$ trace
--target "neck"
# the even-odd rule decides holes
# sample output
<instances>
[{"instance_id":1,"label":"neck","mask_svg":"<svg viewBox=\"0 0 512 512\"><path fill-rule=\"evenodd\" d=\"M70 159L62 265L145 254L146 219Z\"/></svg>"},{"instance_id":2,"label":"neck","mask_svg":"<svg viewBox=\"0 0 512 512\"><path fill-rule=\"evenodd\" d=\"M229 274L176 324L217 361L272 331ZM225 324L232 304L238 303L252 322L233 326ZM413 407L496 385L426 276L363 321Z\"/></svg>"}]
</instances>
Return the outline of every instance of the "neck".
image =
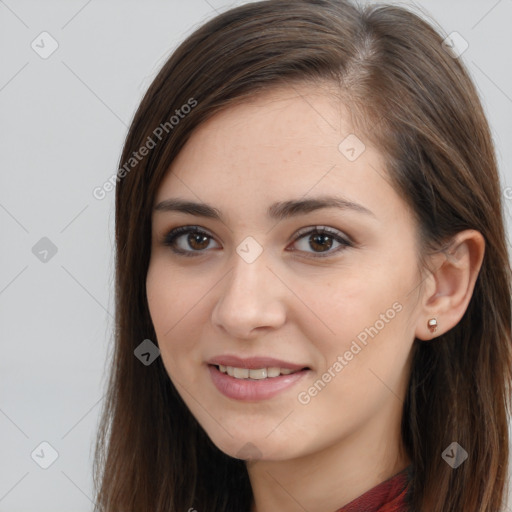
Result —
<instances>
[{"instance_id":1,"label":"neck","mask_svg":"<svg viewBox=\"0 0 512 512\"><path fill-rule=\"evenodd\" d=\"M278 461L260 460L247 463L254 499L250 512L264 512L270 510L278 510L282 512L303 512L308 509L317 512L333 512L352 501L380 483L395 475L407 467L411 462L403 448L399 421L390 429L390 425L381 418L374 418L363 427L359 427L333 445L327 446L320 450L291 459Z\"/></svg>"}]
</instances>

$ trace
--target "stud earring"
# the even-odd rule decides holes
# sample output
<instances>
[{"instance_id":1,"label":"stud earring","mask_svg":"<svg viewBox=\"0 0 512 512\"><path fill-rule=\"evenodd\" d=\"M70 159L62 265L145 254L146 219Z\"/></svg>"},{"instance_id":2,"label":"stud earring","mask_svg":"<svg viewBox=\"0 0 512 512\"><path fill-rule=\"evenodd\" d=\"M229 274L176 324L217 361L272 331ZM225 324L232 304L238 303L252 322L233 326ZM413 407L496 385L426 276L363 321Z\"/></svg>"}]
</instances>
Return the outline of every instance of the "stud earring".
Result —
<instances>
[{"instance_id":1,"label":"stud earring","mask_svg":"<svg viewBox=\"0 0 512 512\"><path fill-rule=\"evenodd\" d=\"M435 333L437 330L437 326L438 326L436 318L433 318L429 319L427 324L430 331L430 332Z\"/></svg>"}]
</instances>

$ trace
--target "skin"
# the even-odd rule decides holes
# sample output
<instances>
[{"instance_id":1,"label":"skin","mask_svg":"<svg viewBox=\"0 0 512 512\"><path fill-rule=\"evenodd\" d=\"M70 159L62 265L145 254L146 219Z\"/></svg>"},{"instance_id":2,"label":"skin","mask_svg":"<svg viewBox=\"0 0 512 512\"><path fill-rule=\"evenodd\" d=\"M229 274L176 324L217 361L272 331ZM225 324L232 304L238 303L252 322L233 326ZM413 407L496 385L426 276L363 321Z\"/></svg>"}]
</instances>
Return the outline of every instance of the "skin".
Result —
<instances>
[{"instance_id":1,"label":"skin","mask_svg":"<svg viewBox=\"0 0 512 512\"><path fill-rule=\"evenodd\" d=\"M333 512L412 463L404 451L399 427L410 370L411 352L415 337L429 341L456 325L466 310L483 257L484 241L479 232L467 230L456 237L451 255L437 254L428 259L434 272L423 274L418 263L418 229L405 202L389 184L384 157L361 133L356 134L367 147L355 161L349 161L337 147L347 135L355 132L347 108L323 87L302 86L276 89L219 113L198 128L181 151L161 184L154 204L173 197L211 204L222 212L223 221L178 212L158 211L153 212L151 259L147 277L148 304L165 368L190 410L215 444L232 457L249 458L247 465L254 493L253 512L273 510ZM209 358L224 354L273 357L310 367L310 371L300 382L269 400L244 402L225 397L213 386L206 363ZM266 209L274 202L333 194L364 206L371 214L349 209L326 208L277 221L266 217ZM350 348L353 341L398 302L401 308L355 356L306 404L298 402L298 394L308 390ZM199 226L210 235L209 243L189 245L186 234L179 237L178 247L197 254L191 258L175 253L162 241L168 232L177 226ZM316 245L311 235L295 236L300 228L325 226L354 241L352 246L342 248L332 237ZM246 262L235 250L250 235L265 249L253 263ZM434 335L428 330L427 320L435 316L440 326ZM239 456L243 448L250 456Z\"/></svg>"}]
</instances>

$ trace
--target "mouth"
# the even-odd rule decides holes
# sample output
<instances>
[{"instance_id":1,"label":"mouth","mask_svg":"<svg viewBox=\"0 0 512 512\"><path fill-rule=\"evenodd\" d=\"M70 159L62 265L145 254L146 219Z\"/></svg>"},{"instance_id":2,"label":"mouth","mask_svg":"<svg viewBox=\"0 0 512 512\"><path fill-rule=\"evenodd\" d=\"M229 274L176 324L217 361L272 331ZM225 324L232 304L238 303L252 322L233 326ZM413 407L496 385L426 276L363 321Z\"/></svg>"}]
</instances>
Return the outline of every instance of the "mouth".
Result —
<instances>
[{"instance_id":1,"label":"mouth","mask_svg":"<svg viewBox=\"0 0 512 512\"><path fill-rule=\"evenodd\" d=\"M222 357L221 361L210 360L207 365L212 383L221 394L231 399L248 402L256 402L269 399L292 388L301 380L311 373L310 367L293 364L267 358L252 358L245 361L235 357Z\"/></svg>"},{"instance_id":2,"label":"mouth","mask_svg":"<svg viewBox=\"0 0 512 512\"><path fill-rule=\"evenodd\" d=\"M220 372L236 379L245 380L251 380L258 381L268 379L273 379L281 376L290 375L306 370L309 370L309 367L299 368L301 369L295 369L276 367L248 368L229 366L220 364L218 365L209 365L215 367Z\"/></svg>"}]
</instances>

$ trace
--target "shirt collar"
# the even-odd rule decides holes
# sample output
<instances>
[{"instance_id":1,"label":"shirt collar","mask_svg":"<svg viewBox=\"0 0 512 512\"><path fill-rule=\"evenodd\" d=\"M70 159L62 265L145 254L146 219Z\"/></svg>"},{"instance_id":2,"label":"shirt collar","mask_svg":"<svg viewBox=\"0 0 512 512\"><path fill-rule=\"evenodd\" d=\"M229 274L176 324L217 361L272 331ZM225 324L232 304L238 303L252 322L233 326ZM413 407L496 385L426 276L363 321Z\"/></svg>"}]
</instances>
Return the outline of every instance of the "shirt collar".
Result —
<instances>
[{"instance_id":1,"label":"shirt collar","mask_svg":"<svg viewBox=\"0 0 512 512\"><path fill-rule=\"evenodd\" d=\"M410 465L398 474L379 484L335 512L408 512L407 498L411 485L413 466Z\"/></svg>"}]
</instances>

